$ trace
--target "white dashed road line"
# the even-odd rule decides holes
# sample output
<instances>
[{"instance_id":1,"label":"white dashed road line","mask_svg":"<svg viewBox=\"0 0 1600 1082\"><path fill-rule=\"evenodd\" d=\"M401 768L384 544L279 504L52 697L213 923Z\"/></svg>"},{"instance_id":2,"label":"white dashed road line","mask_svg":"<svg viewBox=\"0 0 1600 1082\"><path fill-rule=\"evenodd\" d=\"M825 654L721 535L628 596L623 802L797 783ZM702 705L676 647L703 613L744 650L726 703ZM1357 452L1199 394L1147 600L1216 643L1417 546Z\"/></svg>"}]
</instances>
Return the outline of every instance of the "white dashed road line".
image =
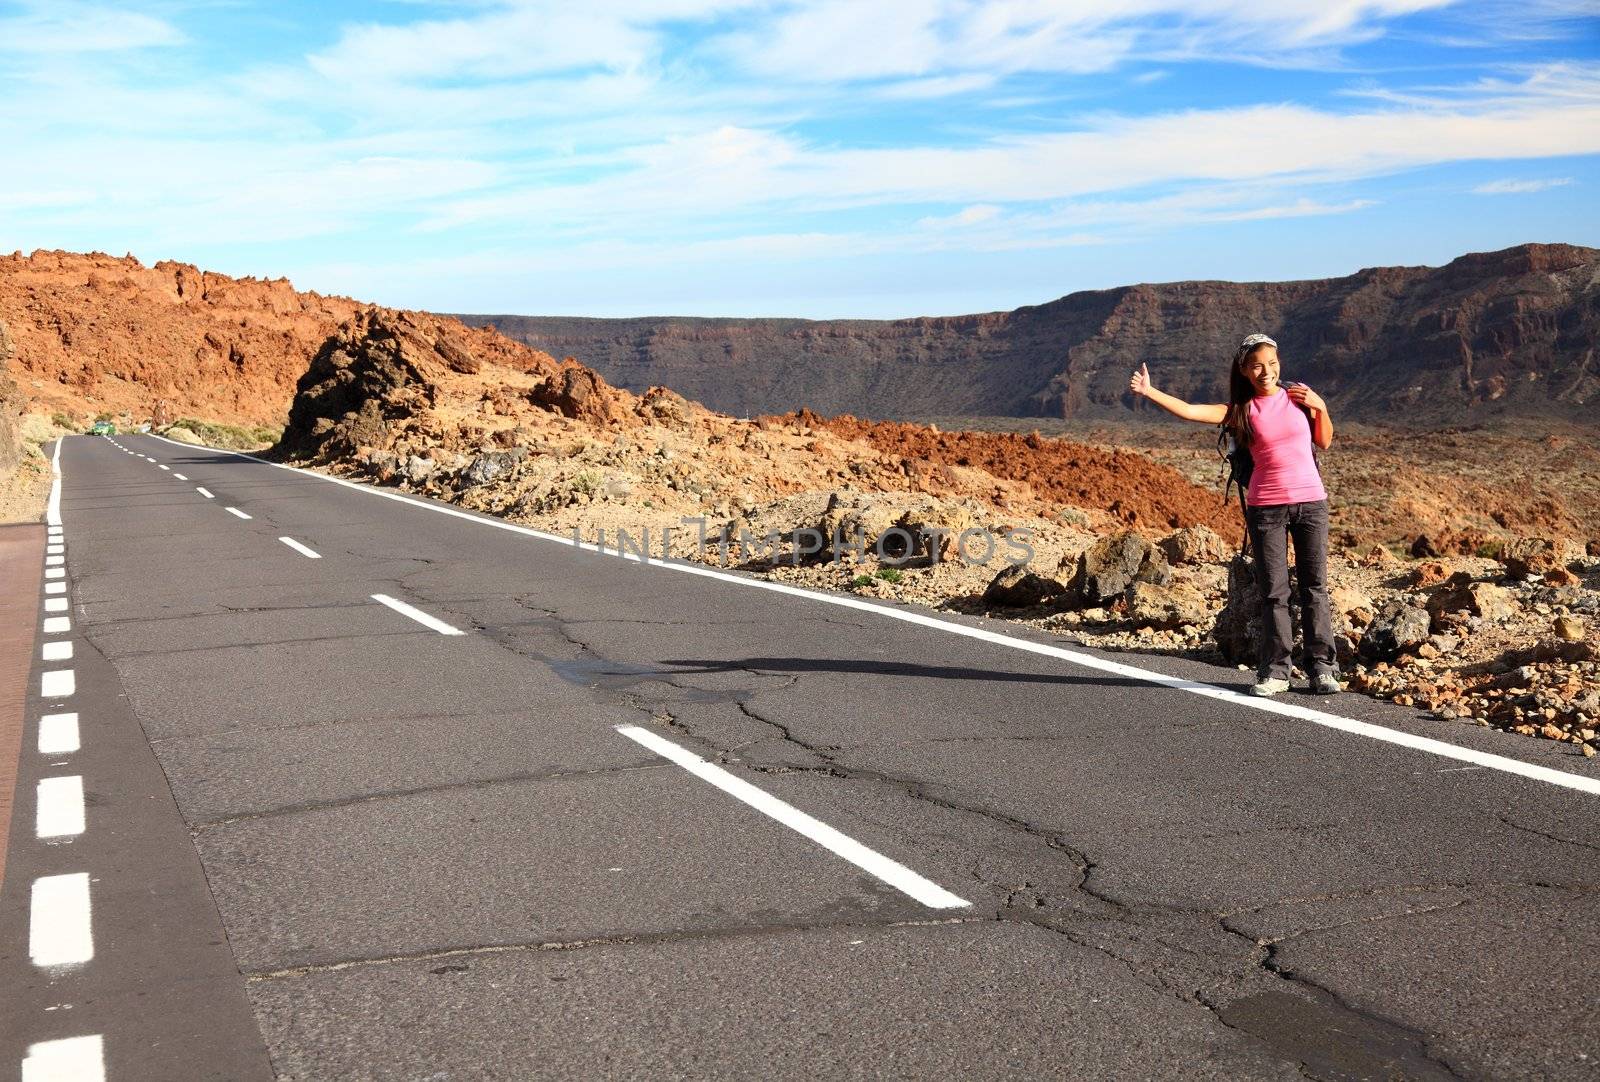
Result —
<instances>
[{"instance_id":1,"label":"white dashed road line","mask_svg":"<svg viewBox=\"0 0 1600 1082\"><path fill-rule=\"evenodd\" d=\"M279 538L280 541L289 547L309 558L316 559L321 559L320 554L290 537L284 536Z\"/></svg>"},{"instance_id":2,"label":"white dashed road line","mask_svg":"<svg viewBox=\"0 0 1600 1082\"><path fill-rule=\"evenodd\" d=\"M104 1082L104 1058L102 1037L98 1034L40 1042L30 1045L21 1066L21 1082Z\"/></svg>"},{"instance_id":3,"label":"white dashed road line","mask_svg":"<svg viewBox=\"0 0 1600 1082\"><path fill-rule=\"evenodd\" d=\"M81 835L85 828L84 795L81 775L41 778L36 786L36 836L42 840L64 840Z\"/></svg>"},{"instance_id":4,"label":"white dashed road line","mask_svg":"<svg viewBox=\"0 0 1600 1082\"><path fill-rule=\"evenodd\" d=\"M44 608L46 612L64 612L69 610L69 603L67 599L63 597L47 597L44 602Z\"/></svg>"},{"instance_id":5,"label":"white dashed road line","mask_svg":"<svg viewBox=\"0 0 1600 1082\"><path fill-rule=\"evenodd\" d=\"M77 712L67 712L41 716L37 745L39 754L43 756L54 756L75 753L81 748Z\"/></svg>"},{"instance_id":6,"label":"white dashed road line","mask_svg":"<svg viewBox=\"0 0 1600 1082\"><path fill-rule=\"evenodd\" d=\"M72 669L45 671L41 673L41 697L45 699L59 699L72 696L75 692L75 675Z\"/></svg>"},{"instance_id":7,"label":"white dashed road line","mask_svg":"<svg viewBox=\"0 0 1600 1082\"><path fill-rule=\"evenodd\" d=\"M214 495L204 487L197 487L196 491L200 493L204 497L208 499L213 499Z\"/></svg>"},{"instance_id":8,"label":"white dashed road line","mask_svg":"<svg viewBox=\"0 0 1600 1082\"><path fill-rule=\"evenodd\" d=\"M63 594L67 592L66 584L62 582L53 581L45 583L44 590L46 594Z\"/></svg>"},{"instance_id":9,"label":"white dashed road line","mask_svg":"<svg viewBox=\"0 0 1600 1082\"><path fill-rule=\"evenodd\" d=\"M467 633L405 603L384 594L373 594L372 599L420 623L441 634L448 635L463 635Z\"/></svg>"},{"instance_id":10,"label":"white dashed road line","mask_svg":"<svg viewBox=\"0 0 1600 1082\"><path fill-rule=\"evenodd\" d=\"M35 965L42 967L81 964L94 957L89 875L85 872L39 877L31 886L29 953Z\"/></svg>"},{"instance_id":11,"label":"white dashed road line","mask_svg":"<svg viewBox=\"0 0 1600 1082\"><path fill-rule=\"evenodd\" d=\"M158 464L158 468L162 470L170 471L170 467L166 465L162 464Z\"/></svg>"},{"instance_id":12,"label":"white dashed road line","mask_svg":"<svg viewBox=\"0 0 1600 1082\"><path fill-rule=\"evenodd\" d=\"M822 593L784 583L739 576L701 565L621 554L622 558L651 566L801 598L813 602L847 608L1025 652L1056 658L1089 669L1226 702L1232 706L1285 716L1367 738L1600 796L1600 777L1588 777L1389 728L1289 702L1254 697L1234 689L1173 676L1102 657L950 621L908 609L897 609L849 596ZM611 556L620 555L568 536L553 534L443 506L226 449L207 448L304 476L477 524Z\"/></svg>"},{"instance_id":13,"label":"white dashed road line","mask_svg":"<svg viewBox=\"0 0 1600 1082\"><path fill-rule=\"evenodd\" d=\"M684 768L703 780L794 830L924 905L935 909L962 908L971 904L901 864L874 851L835 829L651 731L632 725L615 726L617 732Z\"/></svg>"},{"instance_id":14,"label":"white dashed road line","mask_svg":"<svg viewBox=\"0 0 1600 1082\"><path fill-rule=\"evenodd\" d=\"M70 617L54 616L45 618L43 624L43 631L47 634L57 634L70 632L71 628Z\"/></svg>"},{"instance_id":15,"label":"white dashed road line","mask_svg":"<svg viewBox=\"0 0 1600 1082\"><path fill-rule=\"evenodd\" d=\"M176 472L174 472L173 475L174 479L177 479L181 481L187 481L188 479L186 476Z\"/></svg>"},{"instance_id":16,"label":"white dashed road line","mask_svg":"<svg viewBox=\"0 0 1600 1082\"><path fill-rule=\"evenodd\" d=\"M231 507L224 508L230 513L241 519L248 520L252 518L250 515L235 507Z\"/></svg>"},{"instance_id":17,"label":"white dashed road line","mask_svg":"<svg viewBox=\"0 0 1600 1082\"><path fill-rule=\"evenodd\" d=\"M41 661L53 661L70 660L73 656L73 643L69 641L49 641L42 644L41 655Z\"/></svg>"}]
</instances>

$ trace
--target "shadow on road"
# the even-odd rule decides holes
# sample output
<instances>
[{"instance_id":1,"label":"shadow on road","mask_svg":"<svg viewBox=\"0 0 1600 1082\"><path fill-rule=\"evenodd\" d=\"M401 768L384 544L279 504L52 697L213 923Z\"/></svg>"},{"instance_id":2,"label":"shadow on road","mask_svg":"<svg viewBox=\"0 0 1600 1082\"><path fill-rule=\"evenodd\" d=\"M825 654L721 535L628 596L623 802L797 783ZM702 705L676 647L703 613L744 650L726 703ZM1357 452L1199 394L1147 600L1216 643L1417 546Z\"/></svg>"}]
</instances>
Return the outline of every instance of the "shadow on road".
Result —
<instances>
[{"instance_id":1,"label":"shadow on road","mask_svg":"<svg viewBox=\"0 0 1600 1082\"><path fill-rule=\"evenodd\" d=\"M1094 686L1154 687L1146 681L1115 676L1017 672L978 668L883 661L789 657L748 657L729 660L663 659L661 665L678 667L675 674L743 671L845 673L955 680L968 680Z\"/></svg>"}]
</instances>

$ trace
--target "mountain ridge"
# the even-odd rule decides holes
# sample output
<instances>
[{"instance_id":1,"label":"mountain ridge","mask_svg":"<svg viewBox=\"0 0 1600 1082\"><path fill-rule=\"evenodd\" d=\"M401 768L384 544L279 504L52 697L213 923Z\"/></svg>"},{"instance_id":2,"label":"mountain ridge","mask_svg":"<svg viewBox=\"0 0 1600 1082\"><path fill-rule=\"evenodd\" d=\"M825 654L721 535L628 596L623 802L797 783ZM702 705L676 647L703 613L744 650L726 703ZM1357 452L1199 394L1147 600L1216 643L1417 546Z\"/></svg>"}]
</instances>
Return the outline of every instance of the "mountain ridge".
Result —
<instances>
[{"instance_id":1,"label":"mountain ridge","mask_svg":"<svg viewBox=\"0 0 1600 1082\"><path fill-rule=\"evenodd\" d=\"M1575 245L1530 243L1493 252L1467 253L1440 267L1369 267L1343 277L1276 282L1181 281L1085 291L1009 311L892 320L687 317L602 318L453 314L467 325L486 326L557 356L571 355L618 386L634 390L661 384L722 411L744 416L801 409L887 419L974 415L1104 420L1148 407L1125 396L1127 371L1147 362L1159 387L1192 400L1221 401L1234 342L1255 329L1278 339L1287 375L1314 384L1345 417L1442 425L1509 417L1581 418L1600 391L1600 370L1592 359L1600 328L1600 250Z\"/></svg>"}]
</instances>

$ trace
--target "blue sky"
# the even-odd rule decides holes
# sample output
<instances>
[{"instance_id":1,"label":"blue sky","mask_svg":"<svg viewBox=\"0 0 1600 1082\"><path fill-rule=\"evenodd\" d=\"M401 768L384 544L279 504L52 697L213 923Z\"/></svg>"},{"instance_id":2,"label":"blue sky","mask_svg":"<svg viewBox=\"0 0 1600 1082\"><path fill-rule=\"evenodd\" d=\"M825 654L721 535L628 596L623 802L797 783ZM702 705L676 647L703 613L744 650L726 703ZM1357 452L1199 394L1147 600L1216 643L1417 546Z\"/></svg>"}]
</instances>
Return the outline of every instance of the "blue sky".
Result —
<instances>
[{"instance_id":1,"label":"blue sky","mask_svg":"<svg viewBox=\"0 0 1600 1082\"><path fill-rule=\"evenodd\" d=\"M1342 275L1370 265L1440 264L1462 253L1539 240L1600 245L1600 18L1592 0L1450 3L1437 0L991 0L823 0L538 0L324 4L214 0L100 4L0 2L0 250L59 248L178 260L397 306L476 312L894 317L1007 309L1080 290L1175 279L1280 280Z\"/></svg>"}]
</instances>

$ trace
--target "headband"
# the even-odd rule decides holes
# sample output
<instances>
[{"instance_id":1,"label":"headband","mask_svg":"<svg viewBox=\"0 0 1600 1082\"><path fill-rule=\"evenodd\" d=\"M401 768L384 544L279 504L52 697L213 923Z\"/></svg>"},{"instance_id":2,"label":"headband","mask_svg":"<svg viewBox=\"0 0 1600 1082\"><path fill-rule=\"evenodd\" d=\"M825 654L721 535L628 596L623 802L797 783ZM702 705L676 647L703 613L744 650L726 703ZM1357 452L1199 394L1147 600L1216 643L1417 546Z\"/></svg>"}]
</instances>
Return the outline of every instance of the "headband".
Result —
<instances>
[{"instance_id":1,"label":"headband","mask_svg":"<svg viewBox=\"0 0 1600 1082\"><path fill-rule=\"evenodd\" d=\"M1252 333L1243 340L1239 348L1241 351L1249 349L1257 345L1264 344L1270 345L1276 348L1277 344L1273 339L1264 334L1258 333Z\"/></svg>"}]
</instances>

